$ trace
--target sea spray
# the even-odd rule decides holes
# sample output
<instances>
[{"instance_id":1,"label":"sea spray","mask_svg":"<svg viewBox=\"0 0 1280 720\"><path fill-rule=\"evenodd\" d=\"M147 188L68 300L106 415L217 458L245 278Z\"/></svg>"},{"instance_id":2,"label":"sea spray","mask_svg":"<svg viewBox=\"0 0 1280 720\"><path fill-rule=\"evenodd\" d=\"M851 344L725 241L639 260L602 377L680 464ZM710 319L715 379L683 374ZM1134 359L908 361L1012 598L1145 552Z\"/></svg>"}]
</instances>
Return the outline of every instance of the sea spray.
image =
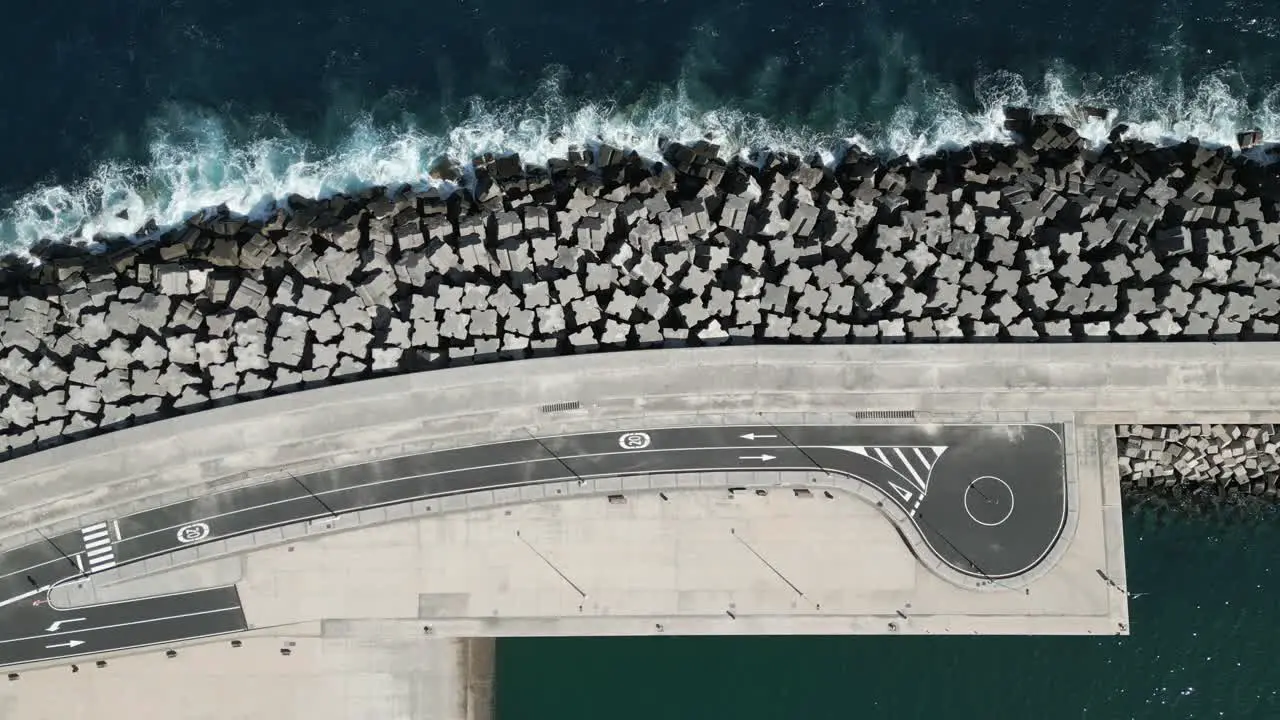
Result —
<instances>
[{"instance_id":1,"label":"sea spray","mask_svg":"<svg viewBox=\"0 0 1280 720\"><path fill-rule=\"evenodd\" d=\"M526 100L503 104L474 99L448 131L432 132L411 118L397 124L378 124L368 115L358 116L336 140L322 145L268 117L239 120L191 109L169 108L150 128L146 162L107 162L78 183L41 185L21 193L0 215L0 250L23 251L44 237L84 242L98 236L131 235L149 220L165 228L207 207L225 205L234 212L250 215L291 194L320 197L376 185L432 184L428 169L442 156L463 160L485 152L514 152L533 164L565 155L570 146L604 142L658 159L660 138L711 139L727 157L762 148L832 158L831 149L851 141L884 156L918 156L979 141L1007 142L1011 139L1002 126L1005 105L1023 105L1068 116L1090 143L1103 145L1116 120L1129 124L1131 136L1166 145L1194 137L1209 145L1232 145L1238 130L1257 127L1267 139L1280 137L1280 87L1251 94L1258 98L1252 105L1243 98L1240 78L1227 71L1211 73L1192 85L1166 84L1152 77L1129 75L1107 80L1077 77L1067 68L1050 69L1035 86L1016 73L1001 71L981 75L965 98L951 89L922 82L912 89L913 102L900 105L886 118L845 118L831 128L780 124L767 116L731 107L702 108L682 82L625 105L609 100L571 102L561 91L561 76L551 71ZM1107 120L1079 117L1074 110L1084 104L1115 109Z\"/></svg>"}]
</instances>

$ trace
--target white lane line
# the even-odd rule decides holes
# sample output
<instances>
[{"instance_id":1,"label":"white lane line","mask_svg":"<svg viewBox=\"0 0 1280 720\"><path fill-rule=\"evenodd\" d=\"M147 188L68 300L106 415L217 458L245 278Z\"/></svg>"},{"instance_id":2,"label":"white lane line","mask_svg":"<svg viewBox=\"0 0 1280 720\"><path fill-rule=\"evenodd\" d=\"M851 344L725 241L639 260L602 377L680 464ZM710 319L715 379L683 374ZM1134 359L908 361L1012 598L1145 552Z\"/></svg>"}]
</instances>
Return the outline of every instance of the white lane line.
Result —
<instances>
[{"instance_id":1,"label":"white lane line","mask_svg":"<svg viewBox=\"0 0 1280 720\"><path fill-rule=\"evenodd\" d=\"M208 610L169 616L165 616L114 624L89 627L81 627L53 633L44 633L40 635L27 636L0 640L0 644L5 644L27 640L49 638L65 635L86 633L152 623L227 612L240 611L242 607L237 606Z\"/></svg>"},{"instance_id":2,"label":"white lane line","mask_svg":"<svg viewBox=\"0 0 1280 720\"><path fill-rule=\"evenodd\" d=\"M10 577L24 574L36 569L62 561L62 558L54 558L25 568L1 575L0 574L0 579L5 579Z\"/></svg>"},{"instance_id":3,"label":"white lane line","mask_svg":"<svg viewBox=\"0 0 1280 720\"><path fill-rule=\"evenodd\" d=\"M347 492L352 490L384 484L472 470L481 470L531 464L542 462L557 462L557 458L536 458L505 463L459 468L394 478L317 493L318 496L339 492ZM483 443L447 449L380 459L378 463L428 455L481 448L490 448L521 441L509 441L497 443ZM201 519L206 520L225 517L240 513L296 501L303 498L295 497L284 500L235 510ZM64 561L61 557L50 559L22 569L0 575L0 580L22 575L45 566ZM724 447L652 449L638 452L668 452L718 450L742 450L742 445ZM259 487L278 481L278 479L270 479L251 484L243 487L220 490L205 497L209 498ZM613 455L638 454L634 451L629 453L621 452L608 452L570 456L560 455L560 460L602 457ZM565 433L548 436L548 438L577 437L616 436L616 432L582 433ZM189 502L185 499L163 505L129 516L134 517L154 512ZM176 525L138 534L130 539L168 532L175 531L183 525ZM329 469L334 472L356 468L374 463L358 463ZM783 445L765 446L751 445L756 449L794 449L795 445ZM683 426L665 426L649 430L685 430L690 428ZM752 429L764 429L762 426L736 426L734 427ZM504 484L476 490L503 488L510 484ZM845 427L834 424L812 426L815 427ZM721 470L741 471L741 466L732 468L721 468ZM979 424L956 424L962 426L987 427ZM807 448L822 448L830 446L818 445L816 446L800 446ZM107 526L105 522L85 529ZM604 477L617 475L617 473L598 475ZM412 499L420 499L432 496L420 496ZM703 428L691 428L697 430Z\"/></svg>"},{"instance_id":4,"label":"white lane line","mask_svg":"<svg viewBox=\"0 0 1280 720\"><path fill-rule=\"evenodd\" d=\"M11 604L16 603L48 591L52 586L47 585L42 587L8 599L0 601L0 608Z\"/></svg>"},{"instance_id":5,"label":"white lane line","mask_svg":"<svg viewBox=\"0 0 1280 720\"><path fill-rule=\"evenodd\" d=\"M69 613L107 606L129 604L139 602L138 598L121 600L105 601L90 604L67 607L60 607L50 601L48 607L58 612ZM147 596L144 600L151 601L157 600L162 598L191 596L196 594L205 593L215 590L227 590L236 587L232 586L222 586L194 591L179 591ZM77 578L68 578L54 584L50 589L54 588L69 582L74 582Z\"/></svg>"},{"instance_id":6,"label":"white lane line","mask_svg":"<svg viewBox=\"0 0 1280 720\"><path fill-rule=\"evenodd\" d=\"M555 458L539 458L481 466L475 466L413 475L335 489L322 491L319 495L348 491L406 480L427 478L437 475L474 470L492 469L516 465L525 465L560 460L601 457L640 453L633 452L609 452L593 453ZM500 446L513 444L522 441L508 441L496 443L480 443L424 453L415 453L380 459L374 463L366 462L340 466L327 470L331 472L349 470L371 464L446 453L483 448L495 448ZM244 512L296 501L303 498L296 497L236 510L204 518L209 519L224 517ZM213 497L230 493L242 492L248 489L262 487L278 481L277 477L263 480L241 487L224 489L204 497ZM682 448L657 448L640 452L670 452L712 450L740 450L742 446L726 447ZM610 431L591 433L564 433L548 436L546 438L557 438L566 437L581 438L602 436L613 437L617 433ZM0 575L0 580L61 561L61 558L55 558L11 573ZM396 504L458 493L432 493L434 494L416 496L389 503L379 503L379 505ZM179 500L138 513L129 517L134 517L181 505L191 501ZM508 483L470 489L464 492L471 492L510 487L522 483ZM1015 423L1021 427L1039 427L1052 433L1062 443L1061 437L1049 427L1034 423ZM646 428L651 431L662 430L697 430L702 428L690 428L686 426L665 426L654 428ZM182 526L175 525L141 534L137 537L172 531ZM993 427L991 423L953 423L957 427ZM874 484L860 477L836 470L838 474L859 480L874 487ZM582 475L580 477L610 477L619 474L618 472ZM36 593L28 593L22 596L0 602L1 607ZM671 472L717 471L715 469L697 468L682 470L672 470ZM811 426L817 428L846 427L830 423ZM792 445L769 446L769 449L792 449ZM556 478L539 481L546 483L561 481L566 478ZM722 471L741 471L741 467L718 469ZM830 447L825 445L799 447L812 448ZM739 426L755 429L758 426ZM935 554L942 558L941 554L935 550ZM306 521L306 517L296 522ZM960 569L948 562L953 568Z\"/></svg>"},{"instance_id":7,"label":"white lane line","mask_svg":"<svg viewBox=\"0 0 1280 720\"><path fill-rule=\"evenodd\" d=\"M480 442L438 450L404 454L378 459L373 463L379 463L453 452L482 449L493 451L500 447L530 442L527 438L492 442ZM778 426L744 425L710 426L662 425L642 428L647 432L672 431L698 431L707 430L735 433L739 430L776 430ZM1038 427L1051 433L1062 446L1063 441L1058 432L1049 426L1038 423L999 422L991 423L958 423L945 423L949 427L990 429L994 427ZM617 438L617 431L596 431L592 432L563 432L538 437L543 440L567 438L582 441L598 438ZM278 479L272 478L257 481L241 487L221 489L204 497L210 498L270 484ZM802 430L825 429L837 429L848 432L852 427L846 423L815 423L798 426ZM371 464L366 461L332 467L329 471L349 470ZM176 500L142 512L152 512L186 503L190 500ZM594 457L616 454L626 454L611 451L588 455L581 455L572 457ZM801 446L808 448L832 447L829 445ZM939 455L947 447L934 447ZM700 449L696 448L671 448L675 450ZM541 458L527 462L541 462ZM797 426L785 426L794 430ZM742 449L741 445L733 449ZM132 517L142 513L135 513Z\"/></svg>"},{"instance_id":8,"label":"white lane line","mask_svg":"<svg viewBox=\"0 0 1280 720\"><path fill-rule=\"evenodd\" d=\"M219 637L244 632L246 630L229 630L221 632L187 637L183 637L180 641L185 642L208 638ZM47 653L39 659L65 658L88 655L93 651L72 650L65 653ZM132 649L147 647L153 647L157 645L163 644L164 641L152 643L145 643L123 646L113 646L108 652L117 652Z\"/></svg>"},{"instance_id":9,"label":"white lane line","mask_svg":"<svg viewBox=\"0 0 1280 720\"><path fill-rule=\"evenodd\" d=\"M74 556L76 564L79 569L80 573L84 573L84 566L82 554L78 553Z\"/></svg>"},{"instance_id":10,"label":"white lane line","mask_svg":"<svg viewBox=\"0 0 1280 720\"><path fill-rule=\"evenodd\" d=\"M118 520L113 520L112 525L116 541L118 541L121 539L121 535Z\"/></svg>"},{"instance_id":11,"label":"white lane line","mask_svg":"<svg viewBox=\"0 0 1280 720\"><path fill-rule=\"evenodd\" d=\"M544 462L558 464L568 460L599 457L606 455L631 455L640 454L715 451L742 451L742 446L666 449L656 448L620 453L601 453L559 457L449 469L381 480L311 493L317 497L410 480L416 480L457 473L525 465ZM305 500L312 495L300 495L245 508L238 508L222 513L187 520L180 524L141 533L130 537L130 541L152 535L173 532L193 522L206 522L243 513ZM659 472L693 472L744 471L741 465L725 467L684 469L664 469ZM789 445L751 446L751 450L794 450L797 446ZM616 472L584 474L567 478L588 477L611 477L620 474ZM497 485L478 487L463 492L472 492L507 487L513 483L506 483ZM446 492L420 496L411 499L418 499L451 494ZM543 483L560 481L562 477L537 481ZM406 499L377 505L398 504L412 500ZM153 512L159 508L154 508L138 515ZM322 517L328 513L321 513L311 517ZM827 446L802 446L807 447L822 448ZM303 518L292 522L302 522L307 518ZM636 469L635 473L641 473L646 471ZM812 464L803 467L812 469Z\"/></svg>"}]
</instances>

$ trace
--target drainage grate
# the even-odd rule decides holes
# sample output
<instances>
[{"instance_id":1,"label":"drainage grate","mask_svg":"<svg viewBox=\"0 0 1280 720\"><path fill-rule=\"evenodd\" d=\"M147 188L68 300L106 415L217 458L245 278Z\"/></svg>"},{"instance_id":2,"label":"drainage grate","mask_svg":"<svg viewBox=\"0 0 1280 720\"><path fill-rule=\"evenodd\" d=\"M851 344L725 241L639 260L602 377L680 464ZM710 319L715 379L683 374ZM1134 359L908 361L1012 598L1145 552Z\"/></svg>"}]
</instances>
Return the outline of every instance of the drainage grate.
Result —
<instances>
[{"instance_id":1,"label":"drainage grate","mask_svg":"<svg viewBox=\"0 0 1280 720\"><path fill-rule=\"evenodd\" d=\"M540 409L542 413L553 413L581 409L581 401L568 401L566 402L553 403L542 405Z\"/></svg>"},{"instance_id":2,"label":"drainage grate","mask_svg":"<svg viewBox=\"0 0 1280 720\"><path fill-rule=\"evenodd\" d=\"M881 410L879 411L856 411L855 418L861 420L883 419L884 420L915 420L915 412L908 410Z\"/></svg>"}]
</instances>

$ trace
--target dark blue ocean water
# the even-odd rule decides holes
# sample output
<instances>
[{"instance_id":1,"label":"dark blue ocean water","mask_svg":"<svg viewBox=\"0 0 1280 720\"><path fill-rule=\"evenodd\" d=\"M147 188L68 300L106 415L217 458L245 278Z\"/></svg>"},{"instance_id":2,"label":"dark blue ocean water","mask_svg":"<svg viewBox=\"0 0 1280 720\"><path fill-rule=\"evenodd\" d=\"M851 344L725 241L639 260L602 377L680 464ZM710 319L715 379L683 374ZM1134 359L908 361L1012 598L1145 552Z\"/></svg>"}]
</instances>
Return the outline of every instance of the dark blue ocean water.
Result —
<instances>
[{"instance_id":1,"label":"dark blue ocean water","mask_svg":"<svg viewBox=\"0 0 1280 720\"><path fill-rule=\"evenodd\" d=\"M246 211L262 199L294 192L312 195L374 183L414 181L440 153L465 158L482 150L518 151L535 161L596 137L651 151L659 134L689 138L712 134L731 152L748 145L810 152L849 137L889 154L926 152L941 145L1001 137L999 108L1009 102L1063 111L1082 101L1112 106L1148 137L1229 142L1238 128L1255 125L1280 138L1280 65L1275 48L1280 32L1280 5L1270 0L698 0L626 0L531 3L514 0L390 0L373 4L310 0L97 0L87 3L10 3L5 9L6 40L0 46L0 247L22 248L40 237L133 231L146 217L169 223L212 203ZM1086 134L1103 139L1107 128L1101 123Z\"/></svg>"}]
</instances>

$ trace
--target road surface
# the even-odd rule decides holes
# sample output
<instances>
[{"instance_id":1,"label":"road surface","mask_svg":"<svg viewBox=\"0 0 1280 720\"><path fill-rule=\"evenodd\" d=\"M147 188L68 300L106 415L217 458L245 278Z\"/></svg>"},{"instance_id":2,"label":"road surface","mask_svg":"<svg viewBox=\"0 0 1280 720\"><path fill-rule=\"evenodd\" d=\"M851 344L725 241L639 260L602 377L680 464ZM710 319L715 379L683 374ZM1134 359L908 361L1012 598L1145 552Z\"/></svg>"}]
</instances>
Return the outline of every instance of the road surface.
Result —
<instances>
[{"instance_id":1,"label":"road surface","mask_svg":"<svg viewBox=\"0 0 1280 720\"><path fill-rule=\"evenodd\" d=\"M543 437L431 452L283 478L217 493L112 519L0 554L0 666L83 655L236 632L248 627L234 586L64 610L48 605L48 590L56 584L201 543L368 508L481 490L631 474L710 471L798 470L869 484L908 515L932 553L956 571L981 579L1010 578L1029 571L1042 561L1060 538L1067 514L1065 456L1060 426L1020 425L695 426Z\"/></svg>"}]
</instances>

